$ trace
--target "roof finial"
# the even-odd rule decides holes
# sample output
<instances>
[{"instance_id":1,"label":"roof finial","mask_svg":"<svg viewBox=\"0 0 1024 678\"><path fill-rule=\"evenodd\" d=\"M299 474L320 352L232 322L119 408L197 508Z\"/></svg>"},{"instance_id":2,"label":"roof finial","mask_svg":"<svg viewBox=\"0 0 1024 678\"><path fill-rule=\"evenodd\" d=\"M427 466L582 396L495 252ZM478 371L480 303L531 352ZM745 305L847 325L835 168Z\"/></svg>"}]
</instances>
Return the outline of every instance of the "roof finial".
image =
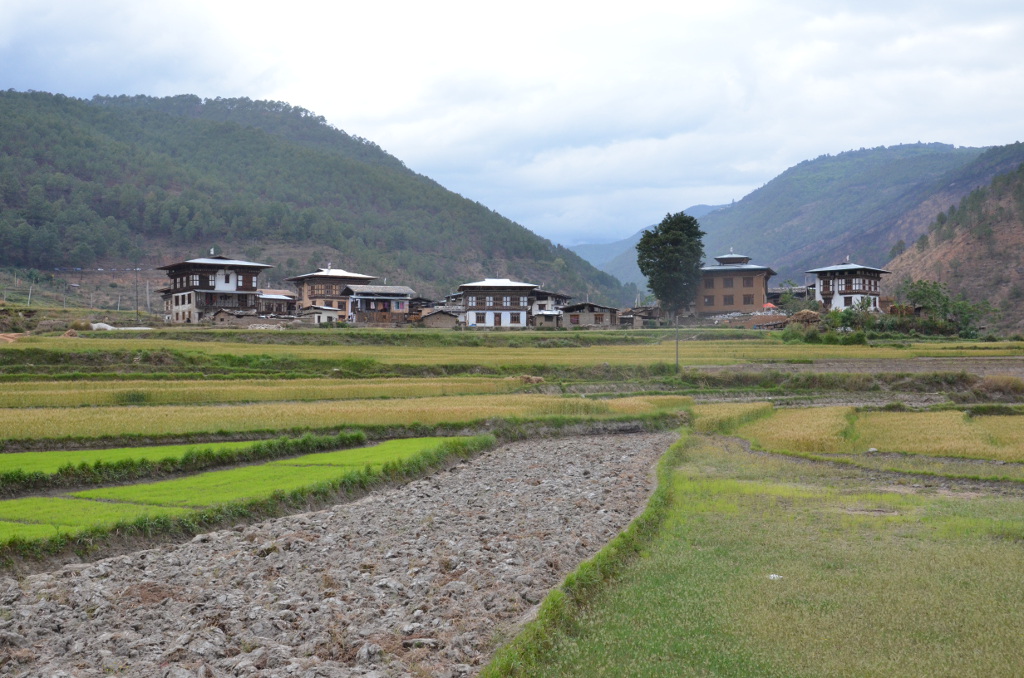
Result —
<instances>
[{"instance_id":1,"label":"roof finial","mask_svg":"<svg viewBox=\"0 0 1024 678\"><path fill-rule=\"evenodd\" d=\"M850 256L848 253L845 258L845 263L849 263L850 261Z\"/></svg>"},{"instance_id":2,"label":"roof finial","mask_svg":"<svg viewBox=\"0 0 1024 678\"><path fill-rule=\"evenodd\" d=\"M732 246L730 246L729 253L732 254L734 253L734 250Z\"/></svg>"}]
</instances>

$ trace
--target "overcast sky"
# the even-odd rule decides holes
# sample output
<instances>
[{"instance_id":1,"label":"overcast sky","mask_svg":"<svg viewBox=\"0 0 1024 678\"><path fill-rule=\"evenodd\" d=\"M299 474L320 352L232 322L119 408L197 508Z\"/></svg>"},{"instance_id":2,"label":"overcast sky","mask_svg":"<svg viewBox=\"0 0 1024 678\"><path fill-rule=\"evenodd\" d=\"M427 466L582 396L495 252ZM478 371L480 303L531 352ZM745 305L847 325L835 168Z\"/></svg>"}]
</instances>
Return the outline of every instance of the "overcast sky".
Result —
<instances>
[{"instance_id":1,"label":"overcast sky","mask_svg":"<svg viewBox=\"0 0 1024 678\"><path fill-rule=\"evenodd\" d=\"M281 2L206 0L0 0L0 89L49 91L85 98L98 94L196 95L281 100L313 111L347 132L370 139L417 171L553 240L567 245L618 239L692 204L736 201L799 161L852 149L921 141L973 146L1005 144L1024 139L1024 5L1018 0L849 0L737 0L653 2L445 2Z\"/></svg>"}]
</instances>

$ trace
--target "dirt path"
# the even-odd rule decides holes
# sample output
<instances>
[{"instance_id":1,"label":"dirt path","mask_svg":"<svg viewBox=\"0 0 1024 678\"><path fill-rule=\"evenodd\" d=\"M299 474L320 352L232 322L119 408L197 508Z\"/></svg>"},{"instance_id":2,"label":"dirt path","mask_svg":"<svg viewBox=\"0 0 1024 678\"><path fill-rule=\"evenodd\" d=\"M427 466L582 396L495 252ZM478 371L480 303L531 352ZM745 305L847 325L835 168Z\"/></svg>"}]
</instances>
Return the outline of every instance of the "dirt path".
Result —
<instances>
[{"instance_id":1,"label":"dirt path","mask_svg":"<svg viewBox=\"0 0 1024 678\"><path fill-rule=\"evenodd\" d=\"M7 334L0 334L0 343L12 343L23 335L19 333L9 333Z\"/></svg>"}]
</instances>

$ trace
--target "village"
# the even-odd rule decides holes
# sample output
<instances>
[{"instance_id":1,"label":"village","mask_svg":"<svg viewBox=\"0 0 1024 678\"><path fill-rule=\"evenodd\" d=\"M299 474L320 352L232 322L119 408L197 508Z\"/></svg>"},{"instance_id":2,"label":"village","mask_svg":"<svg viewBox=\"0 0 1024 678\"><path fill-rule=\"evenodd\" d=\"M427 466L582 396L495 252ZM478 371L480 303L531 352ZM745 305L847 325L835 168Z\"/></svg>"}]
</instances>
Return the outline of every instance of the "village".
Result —
<instances>
[{"instance_id":1,"label":"village","mask_svg":"<svg viewBox=\"0 0 1024 678\"><path fill-rule=\"evenodd\" d=\"M169 276L170 286L158 290L164 303L164 319L166 323L255 328L285 327L289 324L387 326L417 325L436 329L615 328L637 328L669 322L657 304L622 309L586 301L571 303L571 296L530 283L495 277L463 284L440 301L423 298L408 286L376 284L377 277L326 266L313 272L286 278L296 290L260 288L258 276L272 265L212 255L158 267ZM855 307L883 313L889 301L881 297L879 283L886 270L849 262L808 270L815 281L801 287L769 288L769 281L776 273L771 267L751 263L751 257L731 252L702 267L701 287L685 317L690 321L735 322L746 326L771 327L777 324L777 305L783 293L815 300L822 311Z\"/></svg>"}]
</instances>

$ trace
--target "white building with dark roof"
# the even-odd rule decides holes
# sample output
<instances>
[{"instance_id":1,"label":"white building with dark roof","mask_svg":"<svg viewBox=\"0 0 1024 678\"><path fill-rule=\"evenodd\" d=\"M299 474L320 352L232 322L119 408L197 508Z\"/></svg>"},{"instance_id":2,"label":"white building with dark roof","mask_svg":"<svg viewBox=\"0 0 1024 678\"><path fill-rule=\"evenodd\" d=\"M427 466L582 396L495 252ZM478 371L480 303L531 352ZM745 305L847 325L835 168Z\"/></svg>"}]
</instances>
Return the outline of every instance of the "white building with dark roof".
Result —
<instances>
[{"instance_id":1,"label":"white building with dark roof","mask_svg":"<svg viewBox=\"0 0 1024 678\"><path fill-rule=\"evenodd\" d=\"M165 321L176 323L196 323L209 318L220 309L236 313L250 313L254 315L258 312L257 279L262 270L273 267L262 263L231 259L221 256L202 257L158 267L166 272L171 281L170 286L158 290L164 303Z\"/></svg>"},{"instance_id":2,"label":"white building with dark roof","mask_svg":"<svg viewBox=\"0 0 1024 678\"><path fill-rule=\"evenodd\" d=\"M458 289L461 294L465 311L465 326L470 327L491 327L526 328L530 314L530 293L539 286L534 284L514 281L506 278L487 278L481 281L460 285Z\"/></svg>"},{"instance_id":3,"label":"white building with dark roof","mask_svg":"<svg viewBox=\"0 0 1024 678\"><path fill-rule=\"evenodd\" d=\"M883 269L847 262L846 263L814 269L805 272L816 276L815 297L824 311L837 310L859 306L864 299L871 310L881 312L879 303L880 295L879 284L882 275L892 273Z\"/></svg>"}]
</instances>

